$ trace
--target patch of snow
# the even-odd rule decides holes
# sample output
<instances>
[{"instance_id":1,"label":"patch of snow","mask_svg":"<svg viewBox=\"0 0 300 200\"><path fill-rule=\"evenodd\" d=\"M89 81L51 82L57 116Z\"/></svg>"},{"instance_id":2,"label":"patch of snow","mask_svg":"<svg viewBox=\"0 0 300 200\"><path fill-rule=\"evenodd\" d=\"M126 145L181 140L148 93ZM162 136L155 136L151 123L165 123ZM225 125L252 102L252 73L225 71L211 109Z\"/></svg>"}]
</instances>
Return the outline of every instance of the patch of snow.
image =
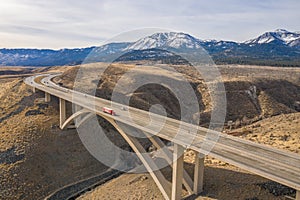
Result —
<instances>
[{"instance_id":1,"label":"patch of snow","mask_svg":"<svg viewBox=\"0 0 300 200\"><path fill-rule=\"evenodd\" d=\"M155 48L170 48L168 47L175 48L185 48L196 49L201 48L200 42L201 41L189 35L184 33L179 33L171 32L169 33L157 33L147 37L141 39L136 42L125 49L128 50L141 50Z\"/></svg>"},{"instance_id":2,"label":"patch of snow","mask_svg":"<svg viewBox=\"0 0 300 200\"><path fill-rule=\"evenodd\" d=\"M267 38L262 38L257 41L257 43L261 44L265 43L269 43L275 40L275 38L271 37L265 37Z\"/></svg>"},{"instance_id":3,"label":"patch of snow","mask_svg":"<svg viewBox=\"0 0 300 200\"><path fill-rule=\"evenodd\" d=\"M300 39L300 34L288 33L290 34L285 34L281 35L281 39L285 42L288 43L295 40Z\"/></svg>"},{"instance_id":4,"label":"patch of snow","mask_svg":"<svg viewBox=\"0 0 300 200\"><path fill-rule=\"evenodd\" d=\"M288 45L294 41L300 39L300 34L296 32L290 32L284 29L278 29L273 32L268 32L262 35L257 38L250 40L246 41L245 44L251 44L255 43L260 44L269 43L275 40L281 41L284 44Z\"/></svg>"}]
</instances>

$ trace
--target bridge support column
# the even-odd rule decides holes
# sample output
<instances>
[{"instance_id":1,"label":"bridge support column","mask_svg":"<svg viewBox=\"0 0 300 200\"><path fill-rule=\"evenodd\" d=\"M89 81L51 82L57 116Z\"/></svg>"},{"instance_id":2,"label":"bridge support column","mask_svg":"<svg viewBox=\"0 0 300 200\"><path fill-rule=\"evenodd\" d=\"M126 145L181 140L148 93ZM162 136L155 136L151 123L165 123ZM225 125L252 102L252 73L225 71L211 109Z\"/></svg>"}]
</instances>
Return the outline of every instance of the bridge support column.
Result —
<instances>
[{"instance_id":1,"label":"bridge support column","mask_svg":"<svg viewBox=\"0 0 300 200\"><path fill-rule=\"evenodd\" d=\"M50 102L51 101L51 97L50 94L45 92L45 102Z\"/></svg>"},{"instance_id":2,"label":"bridge support column","mask_svg":"<svg viewBox=\"0 0 300 200\"><path fill-rule=\"evenodd\" d=\"M113 119L103 116L103 118L110 122L119 132L132 148L137 154L137 155L151 176L166 200L170 200L171 192L171 184L166 180L164 176L160 170L157 170L158 168L153 159L149 156L144 148L139 142L136 138L124 132L117 124ZM182 182L182 177L181 180Z\"/></svg>"},{"instance_id":3,"label":"bridge support column","mask_svg":"<svg viewBox=\"0 0 300 200\"><path fill-rule=\"evenodd\" d=\"M75 112L73 113L75 113L83 109L82 107L76 104L75 104L73 109L74 109ZM74 120L76 121L75 124L82 120L82 116L80 115Z\"/></svg>"},{"instance_id":4,"label":"bridge support column","mask_svg":"<svg viewBox=\"0 0 300 200\"><path fill-rule=\"evenodd\" d=\"M161 140L161 139L156 136L152 136L149 134L145 132L144 133L152 143L158 150L159 148L162 152L165 158L168 163L173 163L172 160L172 153L165 145ZM190 177L188 173L183 169L183 184L187 190L189 194L193 194L194 193L193 188L193 181Z\"/></svg>"},{"instance_id":5,"label":"bridge support column","mask_svg":"<svg viewBox=\"0 0 300 200\"><path fill-rule=\"evenodd\" d=\"M203 187L204 169L204 161L205 157L204 155L197 152L195 152L195 160L194 177L194 185L193 189L195 194L198 194L202 192L203 191Z\"/></svg>"},{"instance_id":6,"label":"bridge support column","mask_svg":"<svg viewBox=\"0 0 300 200\"><path fill-rule=\"evenodd\" d=\"M36 93L36 89L37 88L33 87L32 88L33 93Z\"/></svg>"},{"instance_id":7,"label":"bridge support column","mask_svg":"<svg viewBox=\"0 0 300 200\"><path fill-rule=\"evenodd\" d=\"M171 200L177 200L181 199L183 175L183 165L184 149L183 147L177 144L174 144L173 161L173 166L172 183L172 187Z\"/></svg>"},{"instance_id":8,"label":"bridge support column","mask_svg":"<svg viewBox=\"0 0 300 200\"><path fill-rule=\"evenodd\" d=\"M296 199L294 200L300 200L300 191L296 191Z\"/></svg>"},{"instance_id":9,"label":"bridge support column","mask_svg":"<svg viewBox=\"0 0 300 200\"><path fill-rule=\"evenodd\" d=\"M63 128L63 125L66 120L66 102L65 100L60 98L59 100L60 116L60 128Z\"/></svg>"}]
</instances>

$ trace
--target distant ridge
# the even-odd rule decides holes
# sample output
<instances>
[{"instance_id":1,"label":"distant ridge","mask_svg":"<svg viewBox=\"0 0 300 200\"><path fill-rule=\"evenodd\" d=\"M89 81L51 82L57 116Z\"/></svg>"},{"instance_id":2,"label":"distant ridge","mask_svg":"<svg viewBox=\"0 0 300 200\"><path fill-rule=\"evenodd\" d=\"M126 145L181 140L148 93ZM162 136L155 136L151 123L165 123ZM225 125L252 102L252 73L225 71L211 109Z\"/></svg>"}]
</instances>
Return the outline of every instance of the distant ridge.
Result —
<instances>
[{"instance_id":1,"label":"distant ridge","mask_svg":"<svg viewBox=\"0 0 300 200\"><path fill-rule=\"evenodd\" d=\"M176 50L177 52L204 48L212 57L217 64L251 64L262 65L285 66L300 66L300 32L292 32L282 29L278 29L271 32L267 32L253 39L240 43L229 41L205 40L198 39L188 34L184 33L171 32L167 33L158 33L142 38L135 42L112 43L98 47L94 47L70 49L53 50L47 49L0 49L0 66L45 66L68 65L74 65L81 64L88 55L93 51L97 55L94 60L95 62L104 61L112 55L118 54L122 55L123 52L134 51L125 59L146 59L145 55L147 51L143 51L151 48L151 59L162 59L162 54L161 50ZM160 51L157 50L157 55L152 53L159 47Z\"/></svg>"},{"instance_id":2,"label":"distant ridge","mask_svg":"<svg viewBox=\"0 0 300 200\"><path fill-rule=\"evenodd\" d=\"M282 29L278 29L273 32L267 32L257 38L244 42L247 44L266 44L270 43L279 44L283 44L292 47L300 48L300 34L297 32L290 32L286 30Z\"/></svg>"}]
</instances>

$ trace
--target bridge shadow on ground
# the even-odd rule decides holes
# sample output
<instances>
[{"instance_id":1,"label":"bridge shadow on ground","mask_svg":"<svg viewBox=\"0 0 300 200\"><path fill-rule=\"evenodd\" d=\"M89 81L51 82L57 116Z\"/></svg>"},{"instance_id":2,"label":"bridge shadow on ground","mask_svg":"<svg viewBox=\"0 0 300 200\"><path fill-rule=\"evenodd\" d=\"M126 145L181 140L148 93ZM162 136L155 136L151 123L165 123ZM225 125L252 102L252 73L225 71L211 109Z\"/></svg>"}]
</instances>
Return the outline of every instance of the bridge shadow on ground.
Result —
<instances>
[{"instance_id":1,"label":"bridge shadow on ground","mask_svg":"<svg viewBox=\"0 0 300 200\"><path fill-rule=\"evenodd\" d=\"M256 175L252 174L233 166L224 163L224 164L211 165L205 166L204 177L204 191L199 195L194 195L183 198L186 200L210 200L214 199L231 200L253 200L264 199L276 200L285 199L285 196L295 196L295 190L289 188ZM116 182L124 182L124 189L130 191L131 187L137 193L143 193L145 192L135 188L155 188L155 183L147 173L146 178L140 178L141 174L131 175L126 174L116 179ZM172 178L172 171L170 167L167 167L161 170L169 182ZM184 167L190 175L193 178L193 172L194 164L185 163ZM186 196L188 192L184 189L182 195ZM131 183L135 180L139 180L137 185ZM152 195L156 195L157 191L152 191ZM146 194L145 198L147 198Z\"/></svg>"}]
</instances>

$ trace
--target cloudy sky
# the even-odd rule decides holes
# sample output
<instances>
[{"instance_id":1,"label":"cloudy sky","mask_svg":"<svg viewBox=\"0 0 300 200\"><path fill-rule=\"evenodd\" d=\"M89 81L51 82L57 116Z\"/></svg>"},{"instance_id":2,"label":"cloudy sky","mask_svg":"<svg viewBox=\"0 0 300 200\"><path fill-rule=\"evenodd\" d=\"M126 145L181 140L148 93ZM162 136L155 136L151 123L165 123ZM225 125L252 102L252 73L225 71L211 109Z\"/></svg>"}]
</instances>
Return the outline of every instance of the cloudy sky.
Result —
<instances>
[{"instance_id":1,"label":"cloudy sky","mask_svg":"<svg viewBox=\"0 0 300 200\"><path fill-rule=\"evenodd\" d=\"M60 48L83 47L97 45L113 36L125 31L149 27L156 27L169 29L188 33L201 39L217 39L239 41L243 41L255 37L263 32L283 28L292 31L300 31L300 0L213 0L209 1L205 0L99 0L0 0L0 37L1 39L0 48L18 48L22 47L31 48L52 48L56 49Z\"/></svg>"}]
</instances>

